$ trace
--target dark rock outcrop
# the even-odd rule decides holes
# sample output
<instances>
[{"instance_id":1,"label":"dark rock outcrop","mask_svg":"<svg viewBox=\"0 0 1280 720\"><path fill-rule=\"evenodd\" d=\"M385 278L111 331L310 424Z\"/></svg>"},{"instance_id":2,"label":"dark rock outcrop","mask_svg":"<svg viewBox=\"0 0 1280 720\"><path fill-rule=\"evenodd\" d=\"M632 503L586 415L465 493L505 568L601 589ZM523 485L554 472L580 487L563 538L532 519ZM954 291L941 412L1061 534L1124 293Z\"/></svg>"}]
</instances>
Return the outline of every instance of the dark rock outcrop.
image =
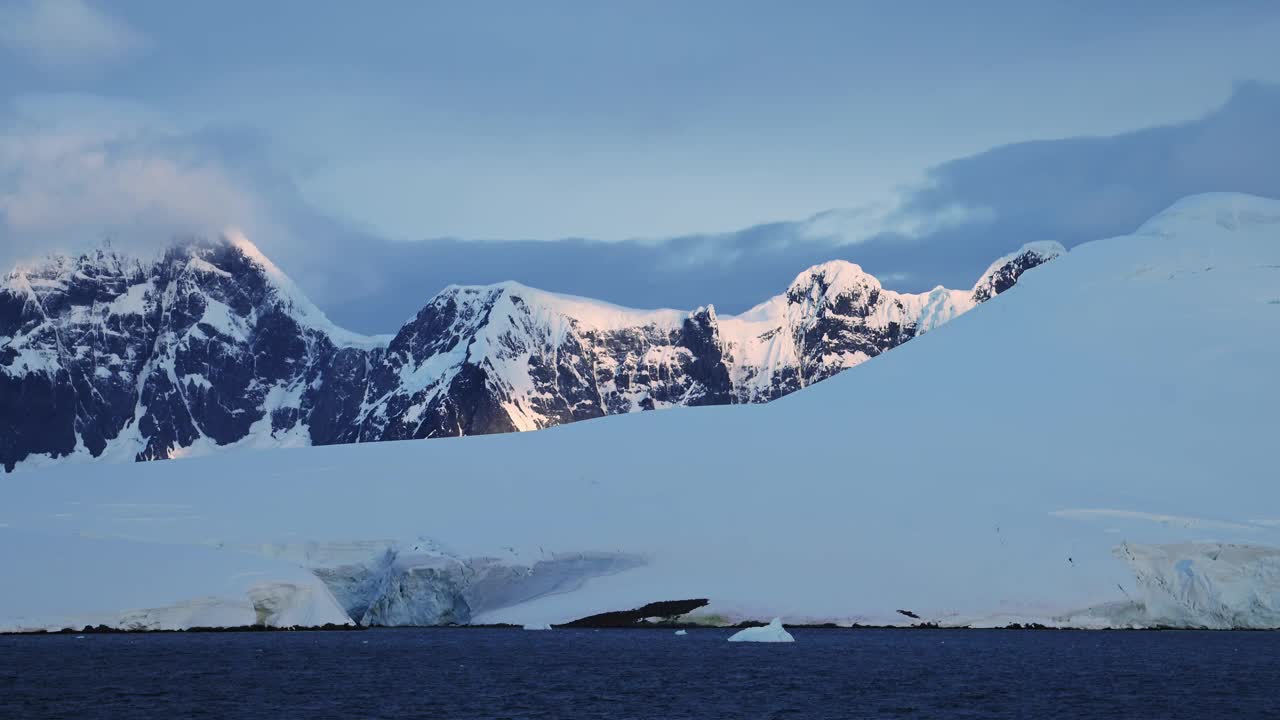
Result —
<instances>
[{"instance_id":1,"label":"dark rock outcrop","mask_svg":"<svg viewBox=\"0 0 1280 720\"><path fill-rule=\"evenodd\" d=\"M555 627L572 628L618 628L655 625L648 620L654 617L660 621L656 624L674 624L679 617L709 604L709 599L695 599L652 602L635 609L602 613L578 619Z\"/></svg>"}]
</instances>

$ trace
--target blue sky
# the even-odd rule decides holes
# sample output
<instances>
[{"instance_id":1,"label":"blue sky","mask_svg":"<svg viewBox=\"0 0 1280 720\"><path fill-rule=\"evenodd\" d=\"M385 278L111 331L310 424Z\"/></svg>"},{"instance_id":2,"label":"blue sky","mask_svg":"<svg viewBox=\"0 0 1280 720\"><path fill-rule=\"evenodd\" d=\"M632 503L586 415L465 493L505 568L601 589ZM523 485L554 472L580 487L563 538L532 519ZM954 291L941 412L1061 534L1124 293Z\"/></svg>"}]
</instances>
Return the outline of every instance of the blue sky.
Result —
<instances>
[{"instance_id":1,"label":"blue sky","mask_svg":"<svg viewBox=\"0 0 1280 720\"><path fill-rule=\"evenodd\" d=\"M994 256L1032 239L1079 240L1114 233L1182 191L1238 190L1280 195L1280 180L1257 153L1277 149L1280 7L1270 2L661 2L220 2L0 0L0 263L110 235L126 247L149 247L174 235L241 226L339 320L367 330L389 330L445 283L513 279L630 304L683 306L711 301L733 311L776 291L807 263L836 256L857 260L908 289L966 282ZM842 209L813 223L792 223L832 209Z\"/></svg>"}]
</instances>

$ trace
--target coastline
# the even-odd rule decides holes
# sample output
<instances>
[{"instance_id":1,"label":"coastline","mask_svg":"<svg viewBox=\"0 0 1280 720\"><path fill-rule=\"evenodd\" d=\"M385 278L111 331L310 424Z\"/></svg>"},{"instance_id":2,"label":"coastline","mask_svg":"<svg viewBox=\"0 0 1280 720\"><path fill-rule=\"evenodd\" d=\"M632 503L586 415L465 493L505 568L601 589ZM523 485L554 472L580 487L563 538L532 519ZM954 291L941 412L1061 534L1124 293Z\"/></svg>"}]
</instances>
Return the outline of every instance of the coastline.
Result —
<instances>
[{"instance_id":1,"label":"coastline","mask_svg":"<svg viewBox=\"0 0 1280 720\"><path fill-rule=\"evenodd\" d=\"M120 629L103 626L86 626L82 629L64 628L56 630L42 629L11 631L0 631L0 637L46 636L183 634L331 632L383 632L429 630L469 631L478 630L504 630L527 632L519 624L371 626L326 624L321 626L273 627L257 625L228 627L196 627L181 629ZM1037 623L1013 623L1001 626L984 627L939 625L934 623L921 623L909 625L875 625L822 623L818 624L783 624L789 630L876 631L938 631L999 632L1016 631L1094 633L1170 632L1255 633L1280 632L1280 628L1223 628L1164 626L1138 627L1084 627L1050 626ZM553 631L596 630L662 631L686 630L729 631L766 626L766 622L750 621L731 625L708 625L696 623L662 623L606 625L587 627L568 624L551 625Z\"/></svg>"}]
</instances>

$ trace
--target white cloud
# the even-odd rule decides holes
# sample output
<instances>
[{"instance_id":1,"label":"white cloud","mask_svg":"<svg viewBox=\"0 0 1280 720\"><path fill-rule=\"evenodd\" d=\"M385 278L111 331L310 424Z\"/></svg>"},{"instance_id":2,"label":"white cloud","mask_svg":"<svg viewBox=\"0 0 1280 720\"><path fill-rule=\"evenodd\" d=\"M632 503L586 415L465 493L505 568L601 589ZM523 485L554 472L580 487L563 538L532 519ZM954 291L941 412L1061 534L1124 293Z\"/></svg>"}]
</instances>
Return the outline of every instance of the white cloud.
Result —
<instances>
[{"instance_id":1,"label":"white cloud","mask_svg":"<svg viewBox=\"0 0 1280 720\"><path fill-rule=\"evenodd\" d=\"M96 111L93 103L42 104L42 113L23 114L23 104L15 103L18 112L7 120L0 116L0 259L4 265L56 249L75 250L106 237L139 250L169 242L176 235L214 235L231 223L255 235L280 237L283 231L252 184L227 165L223 156L190 136L174 129L127 122L128 113ZM58 113L46 112L56 106Z\"/></svg>"},{"instance_id":2,"label":"white cloud","mask_svg":"<svg viewBox=\"0 0 1280 720\"><path fill-rule=\"evenodd\" d=\"M141 50L146 44L146 38L136 30L81 0L20 0L9 7L0 7L0 45L31 62L45 68L58 69L95 65L120 60Z\"/></svg>"},{"instance_id":3,"label":"white cloud","mask_svg":"<svg viewBox=\"0 0 1280 720\"><path fill-rule=\"evenodd\" d=\"M99 96L64 94L21 96L0 104L0 277L19 262L37 261L52 252L79 253L100 245L108 237L117 251L149 258L178 237L219 237L228 227L237 227L319 301L342 302L369 294L384 283L385 266L336 262L335 257L360 257L346 248L350 242L376 242L301 199L289 169L297 166L291 157L273 151L263 136L245 128L208 126L201 117L192 121L146 106Z\"/></svg>"},{"instance_id":4,"label":"white cloud","mask_svg":"<svg viewBox=\"0 0 1280 720\"><path fill-rule=\"evenodd\" d=\"M801 237L809 239L824 239L839 244L852 244L889 234L915 239L949 228L992 222L995 218L994 210L984 207L972 207L957 203L924 212L912 211L905 207L901 196L891 202L873 203L857 208L832 210L817 214L804 222L801 229Z\"/></svg>"},{"instance_id":5,"label":"white cloud","mask_svg":"<svg viewBox=\"0 0 1280 720\"><path fill-rule=\"evenodd\" d=\"M1107 508L1089 508L1087 509L1067 509L1050 512L1052 516L1078 520L1088 520L1102 518L1147 521L1173 527L1188 529L1213 529L1220 530L1253 531L1259 530L1259 526L1241 523L1185 516L1180 516Z\"/></svg>"}]
</instances>

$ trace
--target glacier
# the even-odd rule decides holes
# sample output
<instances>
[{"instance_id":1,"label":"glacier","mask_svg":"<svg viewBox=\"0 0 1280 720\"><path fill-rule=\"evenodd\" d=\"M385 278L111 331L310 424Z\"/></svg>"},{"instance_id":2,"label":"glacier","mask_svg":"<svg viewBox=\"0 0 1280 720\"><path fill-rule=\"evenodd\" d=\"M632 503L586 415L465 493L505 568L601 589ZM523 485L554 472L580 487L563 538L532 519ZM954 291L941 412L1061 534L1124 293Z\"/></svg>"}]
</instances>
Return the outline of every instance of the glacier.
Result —
<instances>
[{"instance_id":1,"label":"glacier","mask_svg":"<svg viewBox=\"0 0 1280 720\"><path fill-rule=\"evenodd\" d=\"M1025 623L1081 627L1276 627L1279 522L1274 439L1280 432L1280 201L1234 194L1211 194L1182 200L1127 236L1098 240L1030 271L1005 293L859 368L764 405L695 407L671 413L626 414L526 433L256 452L237 450L167 463L54 465L5 478L0 516L7 579L23 593L37 591L55 560L37 546L48 538L98 547L93 565L60 571L57 616L122 613L205 597L225 597L252 609L251 585L316 579L348 620L365 592L376 559L390 547L395 577L416 577L488 558L501 572L469 611L469 623L551 624L671 598L709 598L710 604L685 619L715 623L786 616L794 623L909 624L899 607L941 626L983 626ZM189 572L152 597L99 595L145 551L186 557ZM543 584L540 574L573 555L632 559L603 572L589 564ZM205 587L234 566L266 574L232 592ZM5 605L3 625L43 607L35 596L24 608ZM388 601L386 617L396 621L420 610Z\"/></svg>"},{"instance_id":2,"label":"glacier","mask_svg":"<svg viewBox=\"0 0 1280 720\"><path fill-rule=\"evenodd\" d=\"M156 544L117 538L100 538L32 532L0 526L0 564L9 579L0 598L0 632L24 632L104 626L123 630L166 630L253 626L283 628L354 624L318 577L295 565L199 545Z\"/></svg>"},{"instance_id":3,"label":"glacier","mask_svg":"<svg viewBox=\"0 0 1280 720\"><path fill-rule=\"evenodd\" d=\"M1156 625L1180 627L1191 626L1219 629L1236 628L1259 629L1280 627L1280 548L1218 543L1185 543L1156 546L1125 543L1116 548L1116 554L1131 566L1149 622Z\"/></svg>"},{"instance_id":4,"label":"glacier","mask_svg":"<svg viewBox=\"0 0 1280 720\"><path fill-rule=\"evenodd\" d=\"M491 557L463 557L428 537L409 542L381 541L330 543L269 544L242 550L295 564L311 571L325 585L348 616L363 626L428 626L470 623L475 617L533 600L539 597L576 590L589 579L619 573L645 564L644 557L617 552L540 553L529 558L510 551Z\"/></svg>"}]
</instances>

